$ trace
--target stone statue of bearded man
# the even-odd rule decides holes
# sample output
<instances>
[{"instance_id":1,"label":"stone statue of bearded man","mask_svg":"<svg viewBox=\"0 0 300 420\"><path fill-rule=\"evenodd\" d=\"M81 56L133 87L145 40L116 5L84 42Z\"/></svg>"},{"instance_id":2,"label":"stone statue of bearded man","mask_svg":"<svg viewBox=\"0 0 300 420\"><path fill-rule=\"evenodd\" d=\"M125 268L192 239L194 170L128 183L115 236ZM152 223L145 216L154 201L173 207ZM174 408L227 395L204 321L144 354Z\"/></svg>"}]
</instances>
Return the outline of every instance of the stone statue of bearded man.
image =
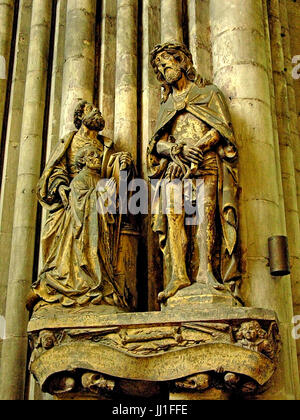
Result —
<instances>
[{"instance_id":1,"label":"stone statue of bearded man","mask_svg":"<svg viewBox=\"0 0 300 420\"><path fill-rule=\"evenodd\" d=\"M196 74L191 54L183 44L167 43L155 47L151 54L151 62L158 79L163 87L163 98L154 135L148 147L148 174L150 179L188 179L192 182L197 204L202 215L195 226L187 226L184 207L181 214L177 214L172 208L165 214L154 212L153 221L153 230L159 234L160 246L164 256L165 290L159 294L159 301L163 302L176 294L180 290L188 287L197 288L205 294L208 289L215 293L237 297L237 287L240 274L238 269L237 246L238 213L237 208L237 195L238 191L236 163L237 157L237 150L229 114L223 95L217 87L205 81Z\"/></svg>"},{"instance_id":2,"label":"stone statue of bearded man","mask_svg":"<svg viewBox=\"0 0 300 420\"><path fill-rule=\"evenodd\" d=\"M98 188L99 180L108 180L107 189L111 182L118 182L121 170L127 171L129 178L133 176L134 166L131 155L126 152L115 152L113 142L99 133L103 130L105 122L99 109L94 104L82 100L76 107L74 114L74 124L77 130L70 133L59 141L45 168L37 187L37 194L40 204L50 212L42 234L42 269L28 299L28 307L35 309L43 305L56 304L66 307L93 305L100 305L112 311L129 309L127 287L116 271L119 252L120 231L122 222L121 215L114 215L99 210L101 194Z\"/></svg>"}]
</instances>

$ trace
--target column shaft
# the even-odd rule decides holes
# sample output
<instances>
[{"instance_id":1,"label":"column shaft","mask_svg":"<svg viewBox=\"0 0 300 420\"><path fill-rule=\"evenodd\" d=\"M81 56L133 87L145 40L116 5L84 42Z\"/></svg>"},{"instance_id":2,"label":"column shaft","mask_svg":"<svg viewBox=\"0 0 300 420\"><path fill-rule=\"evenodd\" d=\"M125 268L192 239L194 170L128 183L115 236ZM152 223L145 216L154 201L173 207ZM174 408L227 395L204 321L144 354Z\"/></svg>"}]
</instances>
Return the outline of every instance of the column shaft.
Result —
<instances>
[{"instance_id":1,"label":"column shaft","mask_svg":"<svg viewBox=\"0 0 300 420\"><path fill-rule=\"evenodd\" d=\"M63 74L63 89L61 107L60 136L63 136L74 129L73 120L74 110L78 102L83 99L93 102L94 92L95 60L95 29L96 7L96 0L82 0L79 2L76 0L68 0L67 5L66 31L65 44L65 59Z\"/></svg>"},{"instance_id":2,"label":"column shaft","mask_svg":"<svg viewBox=\"0 0 300 420\"><path fill-rule=\"evenodd\" d=\"M172 41L183 42L183 36L182 17L183 15L182 0L161 0L161 42L168 42Z\"/></svg>"},{"instance_id":3,"label":"column shaft","mask_svg":"<svg viewBox=\"0 0 300 420\"><path fill-rule=\"evenodd\" d=\"M17 185L16 192L11 255L6 308L6 337L3 343L2 356L3 361L0 384L0 399L18 400L24 398L25 373L27 366L27 328L28 314L24 304L31 285L34 257L37 203L35 190L40 174L40 166L42 147L43 130L49 51L49 45L51 25L52 2L40 2L40 0L33 0L31 28L24 104Z\"/></svg>"},{"instance_id":4,"label":"column shaft","mask_svg":"<svg viewBox=\"0 0 300 420\"><path fill-rule=\"evenodd\" d=\"M66 21L67 0L57 0L56 13L55 34L52 72L51 81L51 91L49 109L48 134L46 162L59 139L60 131L61 103L62 95L63 74L64 58L64 47L65 43Z\"/></svg>"},{"instance_id":5,"label":"column shaft","mask_svg":"<svg viewBox=\"0 0 300 420\"><path fill-rule=\"evenodd\" d=\"M115 102L115 116L114 127L116 148L120 150L126 150L131 153L135 161L137 161L137 24L138 4L138 0L117 0L117 24L116 47L116 67Z\"/></svg>"},{"instance_id":6,"label":"column shaft","mask_svg":"<svg viewBox=\"0 0 300 420\"><path fill-rule=\"evenodd\" d=\"M103 0L102 7L102 25L101 48L100 77L99 102L100 109L103 114L106 123L105 128L103 131L103 135L113 139L114 131L115 84L115 70L116 48L116 24L117 0Z\"/></svg>"},{"instance_id":7,"label":"column shaft","mask_svg":"<svg viewBox=\"0 0 300 420\"><path fill-rule=\"evenodd\" d=\"M297 111L294 86L292 74L292 65L291 46L290 33L286 0L280 0L280 9L281 35L284 58L285 74L287 85L288 101L291 139L291 144L294 160L295 189L294 194L294 198L297 202L298 218L293 221L299 225L300 195L300 138L297 123ZM300 251L299 246L300 230L299 228L294 231L291 225L290 240L292 243L292 259L293 273L292 280L293 294L294 310L295 314L300 314ZM297 340L298 360L299 368L300 366L300 340ZM296 218L295 213L293 218Z\"/></svg>"},{"instance_id":8,"label":"column shaft","mask_svg":"<svg viewBox=\"0 0 300 420\"><path fill-rule=\"evenodd\" d=\"M268 10L268 0L263 0L264 22L265 35L266 53L266 62L269 81L271 110L273 124L274 146L276 164L277 180L279 195L280 217L280 225L283 229L282 234L286 235L286 223L285 214L284 199L282 181L282 176L280 156L279 142L278 129L276 109L275 92L274 84L273 71L271 48L270 37L269 19Z\"/></svg>"},{"instance_id":9,"label":"column shaft","mask_svg":"<svg viewBox=\"0 0 300 420\"><path fill-rule=\"evenodd\" d=\"M14 60L13 79L11 89L9 115L7 124L6 143L3 168L3 175L0 199L0 253L1 257L0 268L0 314L5 316L5 308L10 260L11 245L13 222L13 210L15 201L19 156L20 138L21 134L26 72L27 66L31 16L32 0L21 0L19 10L15 56Z\"/></svg>"},{"instance_id":10,"label":"column shaft","mask_svg":"<svg viewBox=\"0 0 300 420\"><path fill-rule=\"evenodd\" d=\"M143 0L143 47L142 60L143 64L142 91L142 115L141 138L141 174L143 178L147 180L147 149L150 139L154 132L161 95L161 90L160 86L150 62L150 52L160 41L160 31L156 29L159 28L160 16L160 0ZM144 272L145 276L143 284L148 284L148 310L160 310L157 298L161 285L161 273L159 269L160 255L158 240L157 236L153 231L151 227L151 213L143 220L143 227L142 231L144 232L143 241L147 262L148 269Z\"/></svg>"},{"instance_id":11,"label":"column shaft","mask_svg":"<svg viewBox=\"0 0 300 420\"><path fill-rule=\"evenodd\" d=\"M292 133L293 125L290 113L289 104L289 99L291 100L292 96L288 89L287 75L288 71L288 59L284 57L284 53L282 37L284 29L281 24L280 4L278 0L271 0L269 4L270 6L269 13L272 54L273 70L278 128L283 187L287 228L287 232L289 240L289 245L291 260L291 275L293 290L294 301L300 301L299 283L300 273L300 254L299 243L300 231L298 209L296 183L294 165L294 161L293 144L299 141L298 136L296 140ZM287 36L287 32L285 32L285 37Z\"/></svg>"},{"instance_id":12,"label":"column shaft","mask_svg":"<svg viewBox=\"0 0 300 420\"><path fill-rule=\"evenodd\" d=\"M300 55L300 24L299 26L300 18L300 10L298 2L294 0L288 0L287 3L289 24L290 30L291 53L292 57ZM296 102L298 117L298 129L300 133L300 79L294 80L294 85L296 97Z\"/></svg>"},{"instance_id":13,"label":"column shaft","mask_svg":"<svg viewBox=\"0 0 300 420\"><path fill-rule=\"evenodd\" d=\"M0 4L0 23L1 21L0 30L0 57L4 57L5 63L5 78L0 78L0 93L1 91L0 100L0 142L2 142L2 133L3 121L5 108L7 85L9 75L8 74L11 48L13 32L14 10L14 0L3 0ZM3 63L3 58L0 63Z\"/></svg>"},{"instance_id":14,"label":"column shaft","mask_svg":"<svg viewBox=\"0 0 300 420\"><path fill-rule=\"evenodd\" d=\"M44 163L47 162L60 137L60 123L61 111L62 89L63 76L64 56L65 32L67 0L57 0L56 11L55 32L54 41L53 62L51 80L51 88L49 108L48 130L47 137L47 141L45 161ZM43 208L42 213L41 229L44 228L49 212ZM40 252L40 265L42 262L42 252Z\"/></svg>"},{"instance_id":15,"label":"column shaft","mask_svg":"<svg viewBox=\"0 0 300 420\"><path fill-rule=\"evenodd\" d=\"M211 48L210 29L209 6L209 0L188 0L188 13L189 35L189 44L190 50L193 56L195 67L200 75L208 80L212 80L212 65Z\"/></svg>"}]
</instances>

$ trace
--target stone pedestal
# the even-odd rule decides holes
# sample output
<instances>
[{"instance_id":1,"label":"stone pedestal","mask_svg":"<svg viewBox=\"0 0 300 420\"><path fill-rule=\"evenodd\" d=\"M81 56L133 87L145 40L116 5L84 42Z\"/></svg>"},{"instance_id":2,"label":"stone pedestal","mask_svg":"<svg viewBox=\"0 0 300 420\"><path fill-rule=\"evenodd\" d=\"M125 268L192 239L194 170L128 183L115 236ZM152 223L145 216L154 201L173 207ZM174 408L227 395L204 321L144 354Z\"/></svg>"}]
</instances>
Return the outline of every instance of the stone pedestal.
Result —
<instances>
[{"instance_id":1,"label":"stone pedestal","mask_svg":"<svg viewBox=\"0 0 300 420\"><path fill-rule=\"evenodd\" d=\"M102 307L68 308L61 309L57 306L42 307L33 314L28 329L32 352L30 363L30 369L43 391L54 395L59 399L117 399L123 395L148 398L161 397L166 388L170 394L170 399L197 399L219 399L221 394L226 400L232 393L245 394L261 392L266 388L276 368L279 349L279 336L276 316L273 311L253 308L232 307L223 305L207 305L192 311L172 310L161 312L133 313L101 313Z\"/></svg>"},{"instance_id":2,"label":"stone pedestal","mask_svg":"<svg viewBox=\"0 0 300 420\"><path fill-rule=\"evenodd\" d=\"M161 310L164 311L184 310L186 307L190 312L194 310L199 310L199 306L202 308L208 305L225 305L231 307L237 307L242 305L227 289L221 290L217 290L212 286L205 284L195 283L190 286L178 291L175 296L169 298L165 304L162 304Z\"/></svg>"}]
</instances>

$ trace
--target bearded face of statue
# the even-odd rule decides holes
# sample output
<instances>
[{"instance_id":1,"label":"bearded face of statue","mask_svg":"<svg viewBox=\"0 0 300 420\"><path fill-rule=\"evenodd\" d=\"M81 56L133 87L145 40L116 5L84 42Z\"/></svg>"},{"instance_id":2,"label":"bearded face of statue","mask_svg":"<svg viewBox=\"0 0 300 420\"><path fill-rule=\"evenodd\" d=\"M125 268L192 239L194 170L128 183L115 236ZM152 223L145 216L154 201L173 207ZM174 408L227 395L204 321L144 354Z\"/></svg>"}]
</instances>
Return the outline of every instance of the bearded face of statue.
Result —
<instances>
[{"instance_id":1,"label":"bearded face of statue","mask_svg":"<svg viewBox=\"0 0 300 420\"><path fill-rule=\"evenodd\" d=\"M86 166L90 169L95 170L99 170L101 169L102 159L100 154L98 150L96 149L91 148L87 154L85 158Z\"/></svg>"},{"instance_id":2,"label":"bearded face of statue","mask_svg":"<svg viewBox=\"0 0 300 420\"><path fill-rule=\"evenodd\" d=\"M101 131L103 130L105 126L105 122L99 109L92 104L87 103L85 107L84 114L82 120L82 124L83 124L90 130L97 131Z\"/></svg>"},{"instance_id":3,"label":"bearded face of statue","mask_svg":"<svg viewBox=\"0 0 300 420\"><path fill-rule=\"evenodd\" d=\"M162 51L162 52L158 54L155 60L155 63L159 71L168 84L172 85L173 84L180 80L183 75L183 70L181 61L180 57L176 58L173 54L171 54L166 51Z\"/></svg>"}]
</instances>

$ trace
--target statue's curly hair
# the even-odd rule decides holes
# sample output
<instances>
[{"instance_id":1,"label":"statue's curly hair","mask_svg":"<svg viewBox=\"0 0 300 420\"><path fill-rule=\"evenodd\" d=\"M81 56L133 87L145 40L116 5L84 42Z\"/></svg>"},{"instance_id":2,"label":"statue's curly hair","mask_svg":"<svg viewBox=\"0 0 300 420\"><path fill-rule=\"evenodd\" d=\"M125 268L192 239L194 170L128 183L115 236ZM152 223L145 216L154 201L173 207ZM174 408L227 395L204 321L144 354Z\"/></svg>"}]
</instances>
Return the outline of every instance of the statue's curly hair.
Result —
<instances>
[{"instance_id":1,"label":"statue's curly hair","mask_svg":"<svg viewBox=\"0 0 300 420\"><path fill-rule=\"evenodd\" d=\"M254 326L259 338L266 338L267 336L267 335L266 331L264 331L258 321L250 321L242 323L242 324L239 330L236 335L236 338L239 340L243 339L244 333L249 327L249 325Z\"/></svg>"},{"instance_id":2,"label":"statue's curly hair","mask_svg":"<svg viewBox=\"0 0 300 420\"><path fill-rule=\"evenodd\" d=\"M154 49L150 52L150 61L156 75L163 88L163 102L166 102L172 90L171 86L167 83L163 76L160 72L156 63L156 59L157 55L163 51L165 51L174 56L182 65L182 69L185 73L188 79L193 82L196 82L199 87L203 87L210 83L198 76L195 68L193 62L192 54L184 44L175 42L166 42L168 43L160 44L156 45Z\"/></svg>"},{"instance_id":3,"label":"statue's curly hair","mask_svg":"<svg viewBox=\"0 0 300 420\"><path fill-rule=\"evenodd\" d=\"M83 100L79 102L75 109L74 116L74 124L77 130L79 130L81 127L82 123L82 119L84 112L85 107L88 103L88 101L84 100Z\"/></svg>"}]
</instances>

